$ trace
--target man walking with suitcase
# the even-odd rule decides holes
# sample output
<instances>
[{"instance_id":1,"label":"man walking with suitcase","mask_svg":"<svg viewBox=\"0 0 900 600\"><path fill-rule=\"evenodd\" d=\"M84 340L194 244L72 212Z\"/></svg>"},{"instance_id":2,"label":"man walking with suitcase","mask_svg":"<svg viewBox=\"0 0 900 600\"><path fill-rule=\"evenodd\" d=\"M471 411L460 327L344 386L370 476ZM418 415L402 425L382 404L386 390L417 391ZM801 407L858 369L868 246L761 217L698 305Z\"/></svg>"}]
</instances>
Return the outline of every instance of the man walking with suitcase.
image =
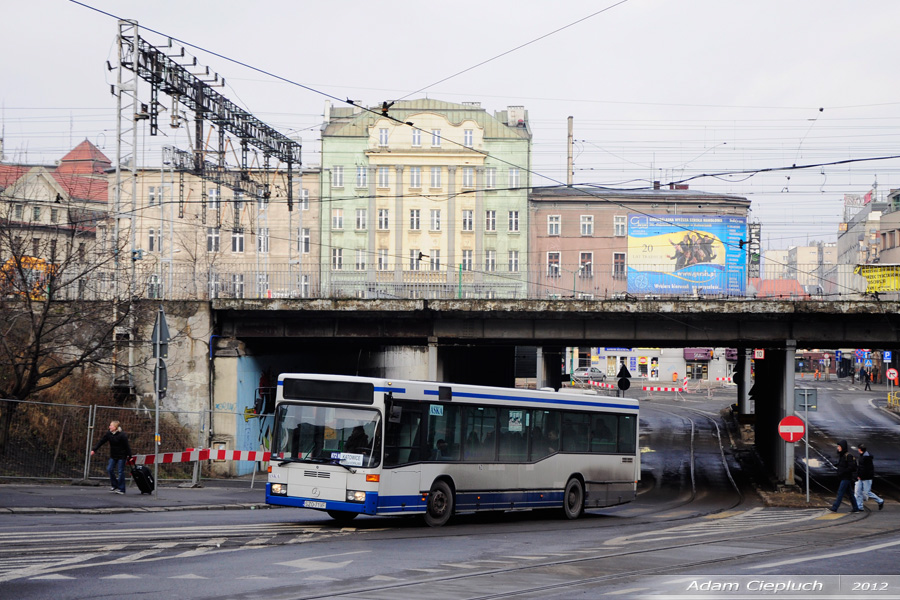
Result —
<instances>
[{"instance_id":1,"label":"man walking with suitcase","mask_svg":"<svg viewBox=\"0 0 900 600\"><path fill-rule=\"evenodd\" d=\"M91 451L91 457L104 444L108 442L110 447L110 456L107 469L110 479L111 486L110 490L118 494L125 494L126 481L125 472L125 463L131 455L131 450L127 436L122 429L119 421L110 421L109 429L95 445Z\"/></svg>"}]
</instances>

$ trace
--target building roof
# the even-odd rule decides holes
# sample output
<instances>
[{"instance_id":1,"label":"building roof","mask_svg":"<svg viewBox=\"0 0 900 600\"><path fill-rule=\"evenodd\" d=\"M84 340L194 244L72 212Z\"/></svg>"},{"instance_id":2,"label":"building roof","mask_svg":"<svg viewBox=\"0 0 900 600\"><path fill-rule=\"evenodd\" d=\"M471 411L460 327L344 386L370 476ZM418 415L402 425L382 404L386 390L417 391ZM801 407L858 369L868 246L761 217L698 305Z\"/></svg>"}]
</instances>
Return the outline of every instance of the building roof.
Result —
<instances>
[{"instance_id":1,"label":"building roof","mask_svg":"<svg viewBox=\"0 0 900 600\"><path fill-rule=\"evenodd\" d=\"M16 165L0 164L0 192L13 184L31 169L30 167L23 165Z\"/></svg>"},{"instance_id":2,"label":"building roof","mask_svg":"<svg viewBox=\"0 0 900 600\"><path fill-rule=\"evenodd\" d=\"M111 161L93 144L88 140L84 140L62 158L56 170L59 173L84 175L93 174L103 174L105 170L111 168Z\"/></svg>"},{"instance_id":3,"label":"building roof","mask_svg":"<svg viewBox=\"0 0 900 600\"><path fill-rule=\"evenodd\" d=\"M520 126L507 126L508 111L498 111L492 117L479 103L461 104L432 99L424 98L420 99L397 101L388 109L388 115L394 119L415 124L415 114L434 113L442 115L453 125L458 125L467 120L475 121L483 130L485 139L529 139L531 134L527 124L527 115ZM323 137L333 136L352 137L365 137L369 135L368 128L381 116L381 106L370 107L371 112L352 107L331 107L330 118L326 123L322 133Z\"/></svg>"},{"instance_id":4,"label":"building roof","mask_svg":"<svg viewBox=\"0 0 900 600\"><path fill-rule=\"evenodd\" d=\"M530 199L535 201L572 202L594 201L608 199L620 201L677 202L688 202L692 200L711 201L725 201L750 204L750 200L742 196L705 192L697 190L667 188L635 190L607 188L599 186L583 185L532 188L530 195Z\"/></svg>"},{"instance_id":5,"label":"building roof","mask_svg":"<svg viewBox=\"0 0 900 600\"><path fill-rule=\"evenodd\" d=\"M810 296L797 279L771 279L749 278L749 285L754 289L757 297L768 297L809 300Z\"/></svg>"}]
</instances>

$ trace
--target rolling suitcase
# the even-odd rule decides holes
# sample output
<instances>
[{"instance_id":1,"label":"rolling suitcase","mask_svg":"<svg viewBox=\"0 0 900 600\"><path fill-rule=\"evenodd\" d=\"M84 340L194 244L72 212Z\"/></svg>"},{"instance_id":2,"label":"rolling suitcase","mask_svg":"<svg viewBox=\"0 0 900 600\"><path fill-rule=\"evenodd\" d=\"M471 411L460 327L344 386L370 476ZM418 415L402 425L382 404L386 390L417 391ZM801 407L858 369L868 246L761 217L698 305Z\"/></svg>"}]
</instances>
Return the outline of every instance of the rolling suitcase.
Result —
<instances>
[{"instance_id":1,"label":"rolling suitcase","mask_svg":"<svg viewBox=\"0 0 900 600\"><path fill-rule=\"evenodd\" d=\"M134 480L142 495L143 494L149 494L153 492L154 488L154 481L153 476L149 468L144 465L138 465L132 467L131 473Z\"/></svg>"}]
</instances>

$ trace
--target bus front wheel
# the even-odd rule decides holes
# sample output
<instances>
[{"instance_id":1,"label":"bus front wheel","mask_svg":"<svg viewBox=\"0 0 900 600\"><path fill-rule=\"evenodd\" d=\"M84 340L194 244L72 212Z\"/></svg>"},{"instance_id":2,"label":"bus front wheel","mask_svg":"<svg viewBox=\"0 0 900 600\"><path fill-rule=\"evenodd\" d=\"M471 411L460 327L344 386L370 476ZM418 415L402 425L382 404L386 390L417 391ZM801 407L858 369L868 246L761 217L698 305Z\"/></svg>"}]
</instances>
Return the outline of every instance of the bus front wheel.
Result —
<instances>
[{"instance_id":1,"label":"bus front wheel","mask_svg":"<svg viewBox=\"0 0 900 600\"><path fill-rule=\"evenodd\" d=\"M332 510L328 510L327 513L330 516L335 520L339 522L348 522L354 519L358 516L358 513L346 511Z\"/></svg>"},{"instance_id":2,"label":"bus front wheel","mask_svg":"<svg viewBox=\"0 0 900 600\"><path fill-rule=\"evenodd\" d=\"M582 482L577 478L573 477L566 484L564 496L564 503L563 507L565 516L569 519L577 519L582 515L584 508L584 488Z\"/></svg>"},{"instance_id":3,"label":"bus front wheel","mask_svg":"<svg viewBox=\"0 0 900 600\"><path fill-rule=\"evenodd\" d=\"M425 515L425 521L429 526L436 527L445 525L449 520L453 513L454 507L454 498L450 487L445 481L436 481L433 485L429 493L427 508Z\"/></svg>"}]
</instances>

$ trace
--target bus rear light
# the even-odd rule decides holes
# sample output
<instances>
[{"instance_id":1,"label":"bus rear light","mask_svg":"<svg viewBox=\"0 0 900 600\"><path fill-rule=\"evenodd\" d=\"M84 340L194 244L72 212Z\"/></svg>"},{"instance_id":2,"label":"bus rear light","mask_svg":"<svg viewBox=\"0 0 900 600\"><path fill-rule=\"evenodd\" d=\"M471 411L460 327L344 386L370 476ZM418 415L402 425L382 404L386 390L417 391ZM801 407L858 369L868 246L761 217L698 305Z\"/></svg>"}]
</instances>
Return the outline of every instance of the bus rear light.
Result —
<instances>
[{"instance_id":1,"label":"bus rear light","mask_svg":"<svg viewBox=\"0 0 900 600\"><path fill-rule=\"evenodd\" d=\"M272 466L270 463L267 468L267 472L270 473L272 472Z\"/></svg>"},{"instance_id":2,"label":"bus rear light","mask_svg":"<svg viewBox=\"0 0 900 600\"><path fill-rule=\"evenodd\" d=\"M279 483L272 483L270 489L271 495L278 495L287 496L287 485Z\"/></svg>"},{"instance_id":3,"label":"bus rear light","mask_svg":"<svg viewBox=\"0 0 900 600\"><path fill-rule=\"evenodd\" d=\"M380 482L380 475L378 474L367 474L366 477L366 482Z\"/></svg>"}]
</instances>

